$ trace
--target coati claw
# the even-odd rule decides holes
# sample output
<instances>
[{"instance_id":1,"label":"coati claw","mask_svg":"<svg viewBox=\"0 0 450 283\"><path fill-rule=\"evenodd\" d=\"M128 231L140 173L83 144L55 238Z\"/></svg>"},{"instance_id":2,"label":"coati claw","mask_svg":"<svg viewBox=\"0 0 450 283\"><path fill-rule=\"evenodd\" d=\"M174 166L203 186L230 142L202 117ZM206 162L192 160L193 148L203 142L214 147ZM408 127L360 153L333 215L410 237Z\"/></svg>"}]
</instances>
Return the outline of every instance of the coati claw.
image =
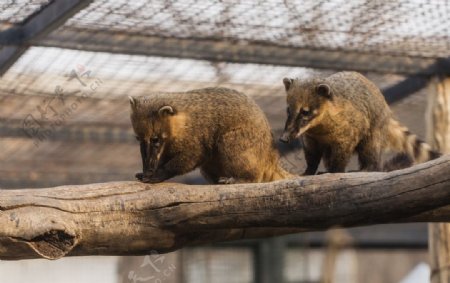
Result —
<instances>
[{"instance_id":1,"label":"coati claw","mask_svg":"<svg viewBox=\"0 0 450 283\"><path fill-rule=\"evenodd\" d=\"M145 183L159 183L164 181L165 180L157 177L144 177L141 181Z\"/></svg>"},{"instance_id":2,"label":"coati claw","mask_svg":"<svg viewBox=\"0 0 450 283\"><path fill-rule=\"evenodd\" d=\"M152 176L145 175L142 173L136 173L135 175L136 179L142 182L147 183L155 183L162 182L161 178L156 177Z\"/></svg>"},{"instance_id":3,"label":"coati claw","mask_svg":"<svg viewBox=\"0 0 450 283\"><path fill-rule=\"evenodd\" d=\"M232 177L220 177L218 180L218 184L235 184L236 182L236 180Z\"/></svg>"},{"instance_id":4,"label":"coati claw","mask_svg":"<svg viewBox=\"0 0 450 283\"><path fill-rule=\"evenodd\" d=\"M140 181L142 181L143 177L143 173L136 173L135 176L136 179Z\"/></svg>"}]
</instances>

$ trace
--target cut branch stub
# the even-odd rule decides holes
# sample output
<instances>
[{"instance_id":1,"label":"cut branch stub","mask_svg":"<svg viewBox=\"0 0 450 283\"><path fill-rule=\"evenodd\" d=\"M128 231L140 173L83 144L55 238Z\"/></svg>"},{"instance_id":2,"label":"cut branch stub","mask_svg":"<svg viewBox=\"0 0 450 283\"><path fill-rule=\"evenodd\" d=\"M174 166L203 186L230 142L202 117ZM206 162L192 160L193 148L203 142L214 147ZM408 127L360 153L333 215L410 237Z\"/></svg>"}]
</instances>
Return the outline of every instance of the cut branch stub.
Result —
<instances>
[{"instance_id":1,"label":"cut branch stub","mask_svg":"<svg viewBox=\"0 0 450 283\"><path fill-rule=\"evenodd\" d=\"M10 224L0 228L0 255L2 249L8 249L9 246L15 246L22 250L28 250L27 253L30 253L30 248L40 257L48 259L57 259L69 254L79 241L80 236L76 234L70 214L59 211L48 207L42 207L36 204L24 204L22 205L8 206L0 205L0 223L6 223ZM17 259L17 253L9 253L5 259ZM0 203L3 203L0 195ZM25 202L28 197L24 197ZM6 240L7 244L3 244Z\"/></svg>"},{"instance_id":2,"label":"cut branch stub","mask_svg":"<svg viewBox=\"0 0 450 283\"><path fill-rule=\"evenodd\" d=\"M77 242L75 235L72 235L62 230L52 230L34 238L27 242L35 251L43 257L49 259L57 259L62 257L69 253L73 248Z\"/></svg>"}]
</instances>

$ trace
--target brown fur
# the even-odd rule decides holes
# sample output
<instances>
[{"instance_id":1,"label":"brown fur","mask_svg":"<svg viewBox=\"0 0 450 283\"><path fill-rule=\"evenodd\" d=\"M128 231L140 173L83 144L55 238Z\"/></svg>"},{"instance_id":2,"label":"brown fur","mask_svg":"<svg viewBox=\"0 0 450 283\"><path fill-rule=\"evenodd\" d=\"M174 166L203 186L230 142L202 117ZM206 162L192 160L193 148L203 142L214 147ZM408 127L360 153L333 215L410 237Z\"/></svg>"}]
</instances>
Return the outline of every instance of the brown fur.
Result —
<instances>
[{"instance_id":1,"label":"brown fur","mask_svg":"<svg viewBox=\"0 0 450 283\"><path fill-rule=\"evenodd\" d=\"M268 122L263 112L250 98L234 90L223 88L206 88L187 92L171 93L155 93L145 97L130 98L132 108L131 119L134 130L138 139L141 143L141 150L143 165L143 173L137 173L137 178L145 182L160 182L172 177L190 172L199 166L204 177L212 183L257 182L267 182L282 179L293 176L279 166L279 157L274 147L273 139Z\"/></svg>"},{"instance_id":2,"label":"brown fur","mask_svg":"<svg viewBox=\"0 0 450 283\"><path fill-rule=\"evenodd\" d=\"M380 90L370 81L361 74L354 72L340 72L325 78L315 78L304 80L286 78L283 80L286 89L289 114L287 119L284 133L280 140L287 142L291 139L301 136L303 142L307 168L304 174L308 175L315 174L322 158L328 172L345 172L345 168L354 152L358 153L360 169L368 171L391 170L397 169L436 158L439 154L431 150L430 146L411 133L395 119ZM382 152L390 148L400 153L396 156L383 167L382 162Z\"/></svg>"}]
</instances>

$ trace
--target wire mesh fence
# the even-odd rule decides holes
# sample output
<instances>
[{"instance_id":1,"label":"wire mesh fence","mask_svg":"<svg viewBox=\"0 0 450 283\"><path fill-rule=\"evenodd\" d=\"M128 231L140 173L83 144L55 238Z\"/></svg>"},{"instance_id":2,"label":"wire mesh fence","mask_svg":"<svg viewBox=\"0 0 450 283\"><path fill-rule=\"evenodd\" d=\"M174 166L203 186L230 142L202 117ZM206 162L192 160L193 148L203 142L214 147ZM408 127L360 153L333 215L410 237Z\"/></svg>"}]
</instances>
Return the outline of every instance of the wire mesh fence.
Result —
<instances>
[{"instance_id":1,"label":"wire mesh fence","mask_svg":"<svg viewBox=\"0 0 450 283\"><path fill-rule=\"evenodd\" d=\"M50 0L5 0L0 3L0 31L3 29L1 25L7 26L19 24L23 23L28 18L34 14L38 12L49 3L52 1Z\"/></svg>"},{"instance_id":2,"label":"wire mesh fence","mask_svg":"<svg viewBox=\"0 0 450 283\"><path fill-rule=\"evenodd\" d=\"M369 1L365 0L351 1L340 0L324 1L305 0L299 1L278 0L262 1L200 1L196 0L184 1L110 1L100 0L95 2L67 22L59 31L63 33L67 30L86 30L99 32L147 35L171 38L213 39L223 41L245 41L313 49L326 49L414 56L445 57L449 55L450 39L450 4L446 1Z\"/></svg>"},{"instance_id":3,"label":"wire mesh fence","mask_svg":"<svg viewBox=\"0 0 450 283\"><path fill-rule=\"evenodd\" d=\"M95 0L64 23L41 37L16 45L21 48L31 46L0 79L0 188L39 187L133 179L140 166L139 148L133 136L129 120L128 95L147 95L157 91L180 91L213 86L224 86L239 90L254 98L269 118L276 141L286 119L283 77L308 77L319 73L325 75L342 69L366 71L366 75L385 91L404 84L414 74L430 76L450 71L445 60L450 56L450 2L426 0L403 1L333 0L205 1L194 0L178 1L117 1ZM211 254L197 251L197 261L182 262L192 278L214 278L226 281L229 268L240 264L236 257L245 258L245 265L240 266L249 282L254 282L254 260L250 252L226 253L227 269L213 254L218 252L213 250ZM13 46L3 40L7 35L19 37L29 19L57 0L5 0L0 5L0 41L5 47ZM399 119L422 137L424 133L424 114L428 89L414 84L406 96L402 87L396 87L393 96L402 98L391 106ZM290 147L280 147L283 166L295 173L301 173L305 165L298 143ZM289 274L286 281L313 280L303 278L304 272L296 273L297 261L306 254L292 251L285 255ZM176 180L191 183L204 182L197 171ZM195 272L206 272L215 268L221 270L204 275ZM319 280L319 270L313 269L315 281ZM0 47L0 65L5 48Z\"/></svg>"}]
</instances>

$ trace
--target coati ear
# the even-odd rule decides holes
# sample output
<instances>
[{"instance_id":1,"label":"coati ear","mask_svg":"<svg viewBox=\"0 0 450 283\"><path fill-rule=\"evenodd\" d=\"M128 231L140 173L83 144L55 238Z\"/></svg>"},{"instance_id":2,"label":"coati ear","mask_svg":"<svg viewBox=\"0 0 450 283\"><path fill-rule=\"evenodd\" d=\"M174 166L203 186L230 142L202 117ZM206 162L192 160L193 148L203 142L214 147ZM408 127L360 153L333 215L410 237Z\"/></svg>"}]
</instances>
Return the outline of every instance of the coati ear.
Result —
<instances>
[{"instance_id":1,"label":"coati ear","mask_svg":"<svg viewBox=\"0 0 450 283\"><path fill-rule=\"evenodd\" d=\"M293 79L289 78L284 78L283 81L285 88L285 89L287 92L290 88L293 82Z\"/></svg>"},{"instance_id":2,"label":"coati ear","mask_svg":"<svg viewBox=\"0 0 450 283\"><path fill-rule=\"evenodd\" d=\"M130 107L131 105L132 110L135 110L136 109L137 101L135 97L129 96L128 96L130 103Z\"/></svg>"},{"instance_id":3,"label":"coati ear","mask_svg":"<svg viewBox=\"0 0 450 283\"><path fill-rule=\"evenodd\" d=\"M332 94L329 85L325 84L319 84L316 88L316 93L319 95L329 99L332 99Z\"/></svg>"},{"instance_id":4,"label":"coati ear","mask_svg":"<svg viewBox=\"0 0 450 283\"><path fill-rule=\"evenodd\" d=\"M174 113L174 111L172 107L168 105L164 106L163 106L159 109L158 113L160 116L169 115L173 115Z\"/></svg>"}]
</instances>

